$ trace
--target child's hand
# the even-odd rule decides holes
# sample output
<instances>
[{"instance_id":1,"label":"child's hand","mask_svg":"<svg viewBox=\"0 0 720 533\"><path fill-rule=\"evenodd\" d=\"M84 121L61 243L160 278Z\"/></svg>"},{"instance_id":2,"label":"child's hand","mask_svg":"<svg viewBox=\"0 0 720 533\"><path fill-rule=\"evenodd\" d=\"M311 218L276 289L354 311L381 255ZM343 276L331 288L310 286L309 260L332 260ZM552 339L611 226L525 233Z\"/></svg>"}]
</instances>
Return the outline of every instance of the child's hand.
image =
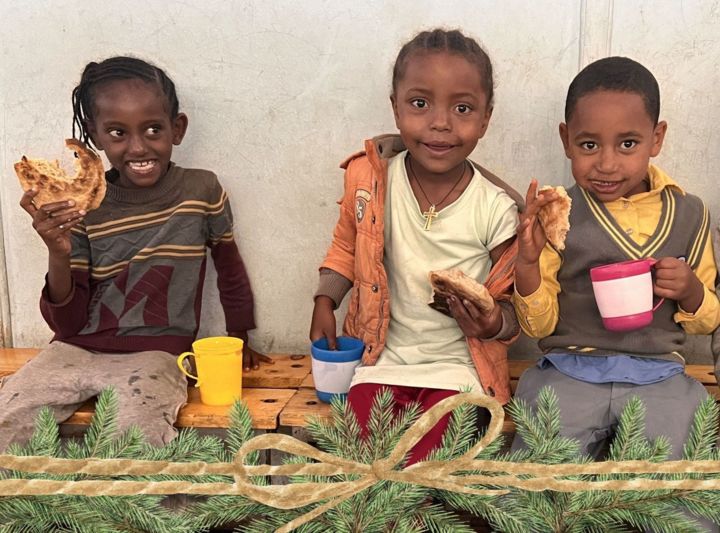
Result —
<instances>
[{"instance_id":1,"label":"child's hand","mask_svg":"<svg viewBox=\"0 0 720 533\"><path fill-rule=\"evenodd\" d=\"M466 337L483 339L495 336L500 330L502 326L502 318L500 306L496 304L491 312L487 314L483 313L480 309L467 299L461 301L457 296L452 295L448 297L449 309Z\"/></svg>"},{"instance_id":2,"label":"child's hand","mask_svg":"<svg viewBox=\"0 0 720 533\"><path fill-rule=\"evenodd\" d=\"M327 296L321 295L316 298L313 313L311 325L310 336L311 343L323 337L327 338L328 343L328 347L331 351L336 349L336 322L334 312L334 302Z\"/></svg>"},{"instance_id":3,"label":"child's hand","mask_svg":"<svg viewBox=\"0 0 720 533\"><path fill-rule=\"evenodd\" d=\"M33 227L41 237L48 248L51 256L62 257L69 257L71 250L71 244L70 233L71 229L81 222L86 213L83 209L78 211L72 210L75 204L73 200L49 203L37 208L33 202L33 198L37 195L37 191L31 189L23 194L20 203L21 207L33 217Z\"/></svg>"},{"instance_id":4,"label":"child's hand","mask_svg":"<svg viewBox=\"0 0 720 533\"><path fill-rule=\"evenodd\" d=\"M547 241L547 238L537 216L541 208L559 198L558 194L553 190L546 190L538 193L538 180L532 179L526 195L526 207L524 212L519 215L520 220L517 232L518 238L518 257L516 263L525 265L536 264Z\"/></svg>"},{"instance_id":5,"label":"child's hand","mask_svg":"<svg viewBox=\"0 0 720 533\"><path fill-rule=\"evenodd\" d=\"M244 371L256 370L260 367L260 362L271 364L274 364L274 360L268 356L255 351L246 342L243 346L243 367Z\"/></svg>"},{"instance_id":6,"label":"child's hand","mask_svg":"<svg viewBox=\"0 0 720 533\"><path fill-rule=\"evenodd\" d=\"M230 337L235 337L243 340L243 367L244 371L248 371L259 368L259 363L262 362L270 364L275 364L273 359L254 350L249 346L247 331L238 331L232 332L228 331L227 335Z\"/></svg>"},{"instance_id":7,"label":"child's hand","mask_svg":"<svg viewBox=\"0 0 720 533\"><path fill-rule=\"evenodd\" d=\"M663 257L654 264L655 276L654 292L657 296L677 301L681 308L688 313L695 313L702 303L704 296L703 284L685 261L672 257Z\"/></svg>"}]
</instances>

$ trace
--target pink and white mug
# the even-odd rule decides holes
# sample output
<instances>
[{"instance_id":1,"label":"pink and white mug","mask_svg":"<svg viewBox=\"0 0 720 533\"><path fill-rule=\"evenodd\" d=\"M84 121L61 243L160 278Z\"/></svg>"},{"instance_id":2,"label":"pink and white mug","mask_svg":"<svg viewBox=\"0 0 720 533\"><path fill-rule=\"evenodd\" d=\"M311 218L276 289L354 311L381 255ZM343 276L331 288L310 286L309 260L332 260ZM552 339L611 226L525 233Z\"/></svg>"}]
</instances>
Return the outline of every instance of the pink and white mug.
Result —
<instances>
[{"instance_id":1,"label":"pink and white mug","mask_svg":"<svg viewBox=\"0 0 720 533\"><path fill-rule=\"evenodd\" d=\"M645 258L600 266L589 269L596 302L602 318L605 329L612 331L628 331L643 328L650 324L653 319L653 313L665 300L661 299L653 305L653 286L651 270L657 260L650 258Z\"/></svg>"}]
</instances>

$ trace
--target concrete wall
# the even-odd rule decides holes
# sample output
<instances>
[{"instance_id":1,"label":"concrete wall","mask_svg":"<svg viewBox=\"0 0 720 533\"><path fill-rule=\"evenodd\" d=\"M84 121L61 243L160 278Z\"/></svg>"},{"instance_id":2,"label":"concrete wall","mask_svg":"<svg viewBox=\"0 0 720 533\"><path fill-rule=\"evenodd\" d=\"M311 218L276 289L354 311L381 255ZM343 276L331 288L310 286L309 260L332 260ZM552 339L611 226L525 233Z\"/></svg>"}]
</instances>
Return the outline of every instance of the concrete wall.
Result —
<instances>
[{"instance_id":1,"label":"concrete wall","mask_svg":"<svg viewBox=\"0 0 720 533\"><path fill-rule=\"evenodd\" d=\"M178 86L181 106L190 118L189 133L173 155L178 164L215 170L231 196L236 219L236 236L248 266L256 295L258 328L252 338L260 350L305 350L317 267L328 245L342 188L342 175L337 165L348 154L360 148L363 138L395 130L388 98L392 63L400 45L421 29L437 26L460 27L483 42L495 64L497 97L493 122L474 156L523 192L532 176L545 183L568 184L572 182L557 134L567 85L581 65L609 54L628 55L646 64L658 77L663 95L662 117L670 123L666 146L658 162L692 191L703 196L715 217L720 209L720 198L714 180L720 157L718 124L720 107L715 89L720 81L720 3L708 0L681 3L669 0L542 0L534 1L446 0L350 1L126 0L122 2L34 0L28 4L1 0L0 143L0 229L0 345L40 346L49 336L36 304L46 268L46 250L18 204L21 192L11 166L23 153L40 157L58 157L71 125L70 93L86 62L117 54L131 54L150 59L167 70ZM215 290L207 290L201 335L223 333L223 321ZM514 351L522 356L532 351L532 343L522 342Z\"/></svg>"}]
</instances>

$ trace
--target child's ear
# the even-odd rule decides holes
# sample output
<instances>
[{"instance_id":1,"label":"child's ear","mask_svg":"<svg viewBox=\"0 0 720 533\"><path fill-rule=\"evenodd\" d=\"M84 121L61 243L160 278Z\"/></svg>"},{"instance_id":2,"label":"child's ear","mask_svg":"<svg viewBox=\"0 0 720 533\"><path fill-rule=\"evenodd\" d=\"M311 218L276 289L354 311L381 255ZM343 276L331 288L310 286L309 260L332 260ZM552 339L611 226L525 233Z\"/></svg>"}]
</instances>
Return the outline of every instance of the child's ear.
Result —
<instances>
[{"instance_id":1,"label":"child's ear","mask_svg":"<svg viewBox=\"0 0 720 533\"><path fill-rule=\"evenodd\" d=\"M559 133L564 149L567 158L571 159L570 146L569 141L567 124L563 122L559 124Z\"/></svg>"},{"instance_id":2,"label":"child's ear","mask_svg":"<svg viewBox=\"0 0 720 533\"><path fill-rule=\"evenodd\" d=\"M391 94L390 97L392 107L395 121L396 127L398 127L399 117L397 105L397 102L394 94Z\"/></svg>"},{"instance_id":3,"label":"child's ear","mask_svg":"<svg viewBox=\"0 0 720 533\"><path fill-rule=\"evenodd\" d=\"M652 148L650 153L651 157L657 156L661 151L664 140L667 130L667 121L660 121L655 127L653 133L653 143Z\"/></svg>"},{"instance_id":4,"label":"child's ear","mask_svg":"<svg viewBox=\"0 0 720 533\"><path fill-rule=\"evenodd\" d=\"M182 141L187 130L188 124L188 117L183 113L179 113L174 120L172 128L173 130L173 137L172 141L174 145L180 145Z\"/></svg>"}]
</instances>

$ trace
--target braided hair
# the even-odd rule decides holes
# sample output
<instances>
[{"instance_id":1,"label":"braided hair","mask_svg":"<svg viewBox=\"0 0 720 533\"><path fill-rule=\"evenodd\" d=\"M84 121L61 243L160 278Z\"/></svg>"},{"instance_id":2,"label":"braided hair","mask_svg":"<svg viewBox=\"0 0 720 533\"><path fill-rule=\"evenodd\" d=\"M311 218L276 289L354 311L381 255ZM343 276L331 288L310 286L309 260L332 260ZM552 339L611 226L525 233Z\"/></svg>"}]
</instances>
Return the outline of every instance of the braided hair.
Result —
<instances>
[{"instance_id":1,"label":"braided hair","mask_svg":"<svg viewBox=\"0 0 720 533\"><path fill-rule=\"evenodd\" d=\"M446 30L438 28L430 31L424 31L418 34L408 42L404 44L397 56L393 70L392 83L392 89L395 94L397 85L404 75L408 61L412 54L416 52L446 52L459 55L477 67L480 73L482 85L487 97L487 103L492 106L493 98L493 70L489 56L481 46L472 38L465 36L460 30Z\"/></svg>"},{"instance_id":2,"label":"braided hair","mask_svg":"<svg viewBox=\"0 0 720 533\"><path fill-rule=\"evenodd\" d=\"M118 80L139 80L155 86L160 89L167 99L168 109L172 121L177 117L179 109L179 103L173 81L167 76L163 70L147 62L137 58L122 56L117 56L106 59L101 62L90 62L84 69L80 82L74 89L72 93L73 117L72 133L74 138L78 138L75 133L82 135L81 139L86 145L92 142L87 125L94 120L94 100L97 88L103 84Z\"/></svg>"}]
</instances>

